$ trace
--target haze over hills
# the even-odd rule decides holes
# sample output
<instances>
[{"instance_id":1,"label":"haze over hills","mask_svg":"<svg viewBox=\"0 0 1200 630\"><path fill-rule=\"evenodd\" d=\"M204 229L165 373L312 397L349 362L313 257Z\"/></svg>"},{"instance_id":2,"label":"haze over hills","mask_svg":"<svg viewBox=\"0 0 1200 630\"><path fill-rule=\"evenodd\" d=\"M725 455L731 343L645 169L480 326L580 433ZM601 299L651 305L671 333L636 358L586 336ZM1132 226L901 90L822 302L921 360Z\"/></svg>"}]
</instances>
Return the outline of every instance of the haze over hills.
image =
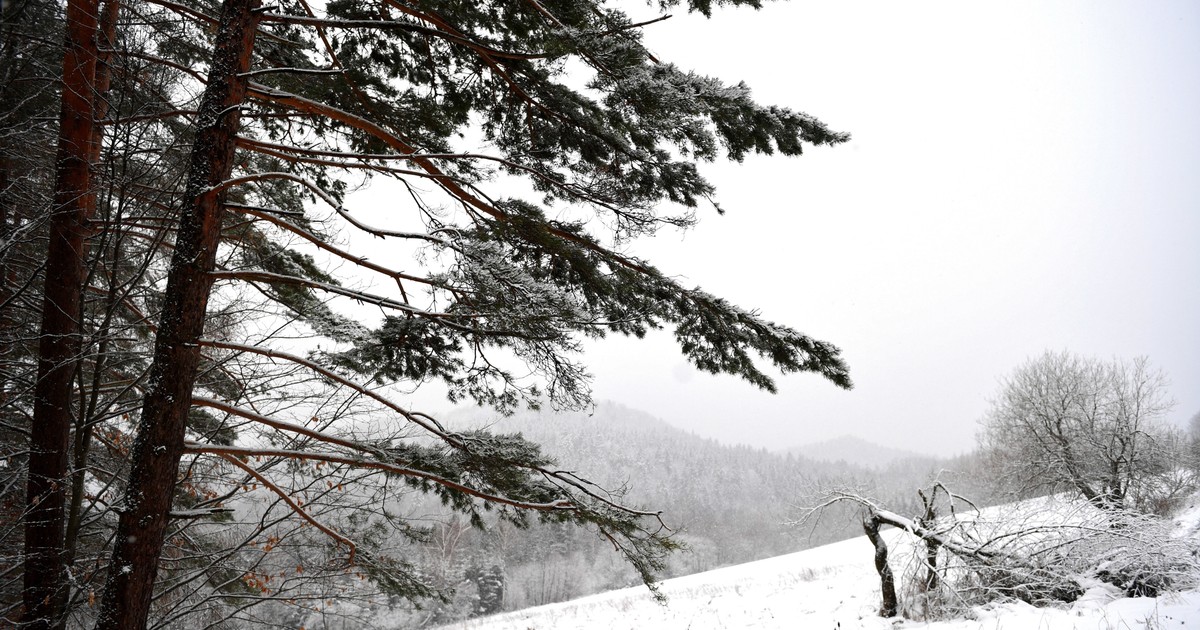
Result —
<instances>
[{"instance_id":1,"label":"haze over hills","mask_svg":"<svg viewBox=\"0 0 1200 630\"><path fill-rule=\"evenodd\" d=\"M834 510L818 521L799 528L786 524L823 489L841 487L863 489L902 512L909 512L917 490L943 465L934 458L921 458L875 469L840 461L820 461L800 453L784 453L742 445L732 446L693 434L643 412L610 402L601 402L590 414L577 412L522 411L507 417L477 408L462 409L442 417L447 427L457 430L486 426L498 433L519 433L537 443L564 467L607 489L627 489L622 502L662 512L664 520L689 548L673 556L663 577L679 576L783 554L862 534L856 510ZM554 602L638 583L636 575L605 545L597 544L595 532L535 524L528 530L504 532L503 540L490 540L473 533L465 536L455 553L454 567L476 565L502 567L506 578L503 610ZM439 621L450 621L470 614L469 610L448 608L437 611ZM871 445L871 452L899 451Z\"/></svg>"},{"instance_id":2,"label":"haze over hills","mask_svg":"<svg viewBox=\"0 0 1200 630\"><path fill-rule=\"evenodd\" d=\"M933 456L912 451L883 446L855 436L845 435L833 439L789 448L784 452L823 462L842 462L853 465L878 470L905 459L932 459Z\"/></svg>"}]
</instances>

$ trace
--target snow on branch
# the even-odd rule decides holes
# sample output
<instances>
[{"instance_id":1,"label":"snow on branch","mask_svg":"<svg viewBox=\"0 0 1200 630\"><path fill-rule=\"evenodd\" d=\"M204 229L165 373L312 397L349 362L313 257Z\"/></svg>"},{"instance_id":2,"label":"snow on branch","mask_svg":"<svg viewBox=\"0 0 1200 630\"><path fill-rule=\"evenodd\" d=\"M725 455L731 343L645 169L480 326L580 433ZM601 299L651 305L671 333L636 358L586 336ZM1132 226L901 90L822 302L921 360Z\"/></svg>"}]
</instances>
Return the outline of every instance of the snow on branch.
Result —
<instances>
[{"instance_id":1,"label":"snow on branch","mask_svg":"<svg viewBox=\"0 0 1200 630\"><path fill-rule=\"evenodd\" d=\"M322 18L270 13L262 13L260 19L266 23L276 23L336 29L362 29L401 30L440 38L453 43L461 45L492 58L514 60L531 60L547 58L552 56L546 53L523 53L500 50L471 40L462 36L408 22L393 19L389 20L353 20Z\"/></svg>"},{"instance_id":2,"label":"snow on branch","mask_svg":"<svg viewBox=\"0 0 1200 630\"><path fill-rule=\"evenodd\" d=\"M339 374L313 361L297 355L278 350L209 339L201 339L198 344L208 347L255 354L273 359L278 358L306 367L335 383L350 389L385 406L435 436L450 444L456 444L457 440L436 421L428 415L408 410L371 389Z\"/></svg>"},{"instance_id":3,"label":"snow on branch","mask_svg":"<svg viewBox=\"0 0 1200 630\"><path fill-rule=\"evenodd\" d=\"M212 408L229 414L238 416L279 430L306 436L316 440L381 457L383 456L382 451L375 447L351 440L339 438L317 430L273 418L247 410L213 399L193 395L192 401L194 405Z\"/></svg>"},{"instance_id":4,"label":"snow on branch","mask_svg":"<svg viewBox=\"0 0 1200 630\"><path fill-rule=\"evenodd\" d=\"M362 459L329 453L283 449L277 449L203 444L189 441L185 445L185 452L197 454L213 454L228 459L242 457L281 457L291 459L321 461L361 468L371 468L403 476L425 480L446 488L492 503L530 510L541 511L576 510L577 506L570 501L563 499L539 503L523 501L481 491L466 485L420 470L388 462Z\"/></svg>"},{"instance_id":5,"label":"snow on branch","mask_svg":"<svg viewBox=\"0 0 1200 630\"><path fill-rule=\"evenodd\" d=\"M451 326L461 328L461 326L444 320L452 318L471 317L456 314L425 311L394 299L295 276L267 272L249 271L230 272L222 271L215 271L210 274L213 278L269 283L290 284L341 295L360 302L404 312L420 317L439 320Z\"/></svg>"}]
</instances>

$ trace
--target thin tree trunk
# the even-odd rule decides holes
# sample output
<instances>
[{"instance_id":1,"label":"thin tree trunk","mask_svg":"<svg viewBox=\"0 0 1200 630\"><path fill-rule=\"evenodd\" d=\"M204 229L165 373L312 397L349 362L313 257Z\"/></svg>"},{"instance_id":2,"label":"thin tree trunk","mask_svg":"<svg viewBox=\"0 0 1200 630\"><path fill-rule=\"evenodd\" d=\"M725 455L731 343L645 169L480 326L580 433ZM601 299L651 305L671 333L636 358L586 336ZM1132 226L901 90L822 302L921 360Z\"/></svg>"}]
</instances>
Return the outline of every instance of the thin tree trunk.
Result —
<instances>
[{"instance_id":1,"label":"thin tree trunk","mask_svg":"<svg viewBox=\"0 0 1200 630\"><path fill-rule=\"evenodd\" d=\"M875 548L874 562L881 581L882 604L879 613L881 617L889 618L896 616L898 609L898 601L895 589L894 577L888 562L888 551L886 543L881 537L880 532L881 523L876 514L873 512L863 519L863 528L868 538Z\"/></svg>"},{"instance_id":2,"label":"thin tree trunk","mask_svg":"<svg viewBox=\"0 0 1200 630\"><path fill-rule=\"evenodd\" d=\"M256 32L255 0L224 0L207 87L202 98L180 226L166 290L148 388L133 449L129 484L120 517L97 626L97 630L129 630L145 628L185 436L186 422L200 355L198 341L202 334L221 229L223 192L216 186L229 177L232 168L246 80Z\"/></svg>"},{"instance_id":3,"label":"thin tree trunk","mask_svg":"<svg viewBox=\"0 0 1200 630\"><path fill-rule=\"evenodd\" d=\"M15 363L13 352L16 322L11 313L12 307L8 303L11 291L10 286L15 284L10 277L10 271L6 253L0 250L0 406L6 405L9 387L6 381L11 378L11 362ZM3 140L0 140L0 241L7 241L10 233L11 204L9 199L10 175L11 168Z\"/></svg>"},{"instance_id":4,"label":"thin tree trunk","mask_svg":"<svg viewBox=\"0 0 1200 630\"><path fill-rule=\"evenodd\" d=\"M97 57L98 0L69 0L66 9L66 30L53 214L51 214L39 348L38 370L31 431L24 546L23 627L38 630L50 628L61 613L67 593L63 531L68 469L68 445L71 423L72 382L81 346L79 317L87 233L94 200L90 176L94 123L94 86Z\"/></svg>"},{"instance_id":5,"label":"thin tree trunk","mask_svg":"<svg viewBox=\"0 0 1200 630\"><path fill-rule=\"evenodd\" d=\"M937 566L941 543L940 539L933 537L924 538L926 548L925 553L925 576L923 582L924 591L929 592L936 590L940 583L940 575ZM923 514L918 521L920 525L931 531L936 527L937 516L936 503L936 493L939 486L935 485L928 498L923 491L917 490L925 509Z\"/></svg>"}]
</instances>

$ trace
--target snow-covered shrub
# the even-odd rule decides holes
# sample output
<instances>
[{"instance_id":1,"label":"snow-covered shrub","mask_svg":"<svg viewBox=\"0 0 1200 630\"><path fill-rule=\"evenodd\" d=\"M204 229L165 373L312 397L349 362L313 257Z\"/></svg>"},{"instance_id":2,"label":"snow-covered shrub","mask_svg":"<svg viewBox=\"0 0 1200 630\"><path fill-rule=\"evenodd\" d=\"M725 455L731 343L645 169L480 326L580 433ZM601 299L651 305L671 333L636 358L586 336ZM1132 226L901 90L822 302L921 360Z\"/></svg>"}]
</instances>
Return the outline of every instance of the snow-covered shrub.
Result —
<instances>
[{"instance_id":1,"label":"snow-covered shrub","mask_svg":"<svg viewBox=\"0 0 1200 630\"><path fill-rule=\"evenodd\" d=\"M1114 522L1111 528L1098 538L1093 554L1095 559L1094 574L1097 578L1119 587L1130 597L1155 596L1164 591L1178 591L1197 587L1200 583L1200 543L1193 537L1174 536L1173 523L1159 518L1127 514L1124 519Z\"/></svg>"},{"instance_id":2,"label":"snow-covered shrub","mask_svg":"<svg viewBox=\"0 0 1200 630\"><path fill-rule=\"evenodd\" d=\"M824 504L857 503L873 521L902 530L886 537L886 558L896 577L900 614L910 619L931 620L962 616L974 607L995 602L1017 600L1041 607L1074 602L1090 587L1104 581L1130 596L1156 596L1163 592L1187 590L1200 585L1200 537L1176 534L1177 524L1155 515L1104 508L1064 495L1045 497L979 511L947 491L942 502L932 504L938 494L930 493L924 515L913 519L885 509L872 500L850 492L831 493Z\"/></svg>"},{"instance_id":3,"label":"snow-covered shrub","mask_svg":"<svg viewBox=\"0 0 1200 630\"><path fill-rule=\"evenodd\" d=\"M1194 538L1174 536L1172 522L1152 515L1099 509L1080 501L1064 501L1052 496L999 510L990 510L942 527L965 549L978 552L974 554L954 554L942 564L948 593L938 598L924 594L925 617L939 617L935 604L939 602L949 611L958 612L963 604L976 605L998 600L1014 599L1041 606L1073 601L1083 594L1085 583L1096 579L1116 586L1130 596L1157 596L1160 592L1186 590L1200 584L1200 545Z\"/></svg>"}]
</instances>

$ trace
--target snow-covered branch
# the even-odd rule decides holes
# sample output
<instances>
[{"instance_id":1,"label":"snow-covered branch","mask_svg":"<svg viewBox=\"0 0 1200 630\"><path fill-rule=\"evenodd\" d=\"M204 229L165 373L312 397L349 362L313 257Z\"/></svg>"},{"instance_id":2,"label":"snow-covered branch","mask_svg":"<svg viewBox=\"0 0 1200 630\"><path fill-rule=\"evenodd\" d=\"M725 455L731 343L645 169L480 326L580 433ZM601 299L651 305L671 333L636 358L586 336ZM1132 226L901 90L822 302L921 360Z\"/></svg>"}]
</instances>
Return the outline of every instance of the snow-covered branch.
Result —
<instances>
[{"instance_id":1,"label":"snow-covered branch","mask_svg":"<svg viewBox=\"0 0 1200 630\"><path fill-rule=\"evenodd\" d=\"M444 487L491 503L511 506L517 508L539 511L576 510L577 506L568 500L562 499L541 503L523 501L484 492L461 483L420 470L384 461L369 460L322 452L204 444L188 441L185 445L185 452L200 454L213 454L223 457L280 457L289 459L318 461L355 467L376 469L390 473L425 480Z\"/></svg>"}]
</instances>

